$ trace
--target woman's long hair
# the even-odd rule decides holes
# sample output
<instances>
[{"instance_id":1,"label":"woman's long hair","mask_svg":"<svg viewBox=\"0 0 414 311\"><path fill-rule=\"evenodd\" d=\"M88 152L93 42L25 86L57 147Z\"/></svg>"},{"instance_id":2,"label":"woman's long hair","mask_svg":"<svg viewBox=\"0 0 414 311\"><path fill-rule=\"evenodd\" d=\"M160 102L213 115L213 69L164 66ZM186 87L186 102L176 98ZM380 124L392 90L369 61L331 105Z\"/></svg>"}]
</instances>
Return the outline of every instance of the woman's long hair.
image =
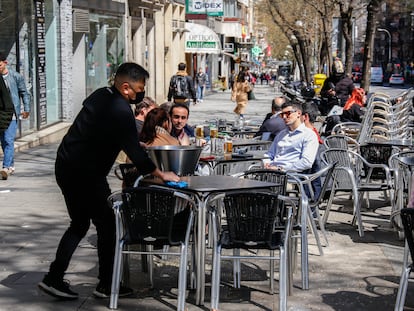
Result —
<instances>
[{"instance_id":1,"label":"woman's long hair","mask_svg":"<svg viewBox=\"0 0 414 311\"><path fill-rule=\"evenodd\" d=\"M345 110L349 110L353 104L356 104L362 107L364 106L365 102L364 103L365 90L362 88L354 88L350 97L345 104L345 105L343 109Z\"/></svg>"},{"instance_id":2,"label":"woman's long hair","mask_svg":"<svg viewBox=\"0 0 414 311\"><path fill-rule=\"evenodd\" d=\"M148 113L145 119L140 136L140 141L141 141L147 144L151 144L154 140L157 134L156 131L156 126L164 127L163 126L164 122L170 120L169 117L168 113L162 108L155 108L148 112Z\"/></svg>"}]
</instances>

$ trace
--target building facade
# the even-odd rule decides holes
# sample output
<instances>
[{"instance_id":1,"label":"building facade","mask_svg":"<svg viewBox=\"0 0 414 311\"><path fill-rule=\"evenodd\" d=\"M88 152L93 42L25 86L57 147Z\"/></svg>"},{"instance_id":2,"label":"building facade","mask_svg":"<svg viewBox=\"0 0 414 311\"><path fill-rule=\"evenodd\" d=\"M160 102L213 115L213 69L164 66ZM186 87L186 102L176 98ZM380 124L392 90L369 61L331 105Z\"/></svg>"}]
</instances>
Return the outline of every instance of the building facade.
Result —
<instances>
[{"instance_id":1,"label":"building facade","mask_svg":"<svg viewBox=\"0 0 414 311\"><path fill-rule=\"evenodd\" d=\"M89 0L0 0L0 44L2 51L7 55L9 66L23 75L32 98L30 119L21 121L18 136L23 136L43 129L60 122L71 122L81 108L83 100L97 88L109 85L118 66L127 60L138 63L148 70L150 75L146 91L147 95L152 97L160 104L166 101L170 78L177 70L178 63L186 61L189 74L193 76L201 66L209 75L210 83L220 77L227 77L232 69L238 70L239 60L248 58L248 47L242 44L248 41L250 36L248 14L249 0L217 0L225 13L221 16L193 15L185 13L189 0ZM193 47L202 47L199 51Z\"/></svg>"}]
</instances>

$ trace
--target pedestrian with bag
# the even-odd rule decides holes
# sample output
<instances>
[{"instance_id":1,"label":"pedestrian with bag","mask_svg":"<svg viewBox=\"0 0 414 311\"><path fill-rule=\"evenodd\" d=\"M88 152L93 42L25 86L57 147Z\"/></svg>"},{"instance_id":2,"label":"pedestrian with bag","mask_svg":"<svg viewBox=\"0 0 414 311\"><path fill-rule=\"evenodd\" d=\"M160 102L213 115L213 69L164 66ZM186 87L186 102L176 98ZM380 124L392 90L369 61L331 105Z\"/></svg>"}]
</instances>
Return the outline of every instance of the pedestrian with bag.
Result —
<instances>
[{"instance_id":1,"label":"pedestrian with bag","mask_svg":"<svg viewBox=\"0 0 414 311\"><path fill-rule=\"evenodd\" d=\"M129 106L141 102L145 95L145 84L149 76L148 72L138 64L132 63L125 63L120 65L115 75L113 87L101 87L84 100L83 106L58 148L55 165L56 180L63 193L70 218L70 225L62 237L58 246L55 259L51 264L48 272L38 286L48 294L63 300L77 299L79 294L71 290L68 282L64 280L64 275L68 267L73 254L81 240L85 237L91 222L95 225L97 233L97 247L99 267L99 282L93 294L98 298L108 298L111 293L112 275L115 246L115 220L113 212L107 201L111 192L107 179L109 173L119 152L123 150L137 169L141 175L151 174L160 178L164 181L179 181L179 177L174 172L161 172L154 164L140 145L133 112ZM119 292L122 297L133 293L132 289L122 286Z\"/></svg>"},{"instance_id":2,"label":"pedestrian with bag","mask_svg":"<svg viewBox=\"0 0 414 311\"><path fill-rule=\"evenodd\" d=\"M195 91L192 79L186 72L186 64L182 62L178 64L178 70L176 74L172 76L170 80L169 89L167 97L169 102L173 99L174 103L186 103L189 107L192 98L194 105L197 102L196 91Z\"/></svg>"}]
</instances>

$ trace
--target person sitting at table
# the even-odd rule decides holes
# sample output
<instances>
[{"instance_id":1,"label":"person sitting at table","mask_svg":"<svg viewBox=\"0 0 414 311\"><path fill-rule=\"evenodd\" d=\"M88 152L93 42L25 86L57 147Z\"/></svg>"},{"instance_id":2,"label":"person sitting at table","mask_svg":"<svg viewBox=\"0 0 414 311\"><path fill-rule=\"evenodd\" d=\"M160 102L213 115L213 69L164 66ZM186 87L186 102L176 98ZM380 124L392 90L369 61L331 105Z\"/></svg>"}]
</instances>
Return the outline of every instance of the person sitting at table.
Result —
<instances>
[{"instance_id":1,"label":"person sitting at table","mask_svg":"<svg viewBox=\"0 0 414 311\"><path fill-rule=\"evenodd\" d=\"M148 112L147 116L144 122L140 137L140 141L144 143L147 147L151 146L174 145L179 145L179 141L175 138L170 135L172 124L168 113L164 109L160 108L155 108Z\"/></svg>"},{"instance_id":2,"label":"person sitting at table","mask_svg":"<svg viewBox=\"0 0 414 311\"><path fill-rule=\"evenodd\" d=\"M364 112L361 108L365 106L366 98L365 90L362 88L355 88L352 92L351 97L346 101L341 117L341 122L356 122L361 123Z\"/></svg>"},{"instance_id":3,"label":"person sitting at table","mask_svg":"<svg viewBox=\"0 0 414 311\"><path fill-rule=\"evenodd\" d=\"M159 107L158 106L155 101L155 100L148 96L145 96L141 102L135 105L135 109L134 112L137 131L139 136L147 114L149 111L157 107Z\"/></svg>"},{"instance_id":4,"label":"person sitting at table","mask_svg":"<svg viewBox=\"0 0 414 311\"><path fill-rule=\"evenodd\" d=\"M287 102L282 105L282 110L279 115L284 121L287 126L287 128L281 131L274 139L269 149L268 154L270 161L269 163L265 163L265 168L297 172L303 172L311 168L315 160L319 145L317 137L313 130L306 127L301 118L302 112L302 104L295 102Z\"/></svg>"},{"instance_id":5,"label":"person sitting at table","mask_svg":"<svg viewBox=\"0 0 414 311\"><path fill-rule=\"evenodd\" d=\"M186 104L178 103L174 103L169 112L170 117L172 122L172 126L171 135L176 138L177 138L181 145L190 145L190 137L194 137L194 129L188 125L189 109Z\"/></svg>"},{"instance_id":6,"label":"person sitting at table","mask_svg":"<svg viewBox=\"0 0 414 311\"><path fill-rule=\"evenodd\" d=\"M286 129L286 125L282 118L278 114L281 110L282 105L286 102L286 98L283 96L278 96L272 100L271 109L271 113L267 114L261 126L258 131L255 135L255 137L262 136L262 140L266 139L267 140L273 141L274 138L281 130ZM269 136L267 138L265 133L268 133Z\"/></svg>"}]
</instances>

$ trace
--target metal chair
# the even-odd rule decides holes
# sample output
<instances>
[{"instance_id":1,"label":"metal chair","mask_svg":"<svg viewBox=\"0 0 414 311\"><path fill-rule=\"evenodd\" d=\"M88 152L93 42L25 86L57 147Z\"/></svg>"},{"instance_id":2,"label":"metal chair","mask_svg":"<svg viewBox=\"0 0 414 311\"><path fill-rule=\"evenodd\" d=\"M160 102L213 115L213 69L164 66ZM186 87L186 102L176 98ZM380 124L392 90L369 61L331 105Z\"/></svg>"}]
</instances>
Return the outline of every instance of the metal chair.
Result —
<instances>
[{"instance_id":1,"label":"metal chair","mask_svg":"<svg viewBox=\"0 0 414 311\"><path fill-rule=\"evenodd\" d=\"M287 197L268 192L255 192L235 191L224 195L224 205L227 223L226 225L221 226L217 220L216 209L211 209L214 242L211 301L211 310L218 310L220 283L221 259L231 259L235 261L234 268L236 287L240 287L240 259L259 259L271 261L270 272L270 291L273 295L274 287L274 261L280 259L279 274L279 310L283 311L287 309L288 279L288 253L287 248L291 234L293 217L295 212L295 203ZM240 255L240 249L251 250L269 250L271 255L263 256L256 254ZM233 249L233 255L222 255L223 249ZM274 254L275 250L279 250L279 257ZM282 204L286 202L290 204Z\"/></svg>"},{"instance_id":2,"label":"metal chair","mask_svg":"<svg viewBox=\"0 0 414 311\"><path fill-rule=\"evenodd\" d=\"M353 201L353 226L357 221L359 234L362 237L364 233L360 209L361 202L363 198L363 193L371 191L382 191L392 189L392 180L388 166L383 164L373 164L364 159L361 155L349 150L335 148L331 148L322 152L321 157L324 163L337 163L333 173L333 184L330 197L322 220L325 225L326 223L335 193L339 191L347 192L351 192ZM373 182L370 177L375 169L380 169L384 171L386 178L384 183ZM366 204L369 204L368 199Z\"/></svg>"},{"instance_id":3,"label":"metal chair","mask_svg":"<svg viewBox=\"0 0 414 311\"><path fill-rule=\"evenodd\" d=\"M409 183L410 179L410 172L409 168L399 161L398 159L402 157L414 157L414 150L403 150L405 151L396 152L389 157L388 161L388 165L392 174L394 186L394 195L391 206L392 207L391 211L390 220L393 227L397 230L400 237L403 237L402 229L402 225L400 216L400 212L402 208L408 205L410 187Z\"/></svg>"},{"instance_id":4,"label":"metal chair","mask_svg":"<svg viewBox=\"0 0 414 311\"><path fill-rule=\"evenodd\" d=\"M401 275L400 280L394 311L402 311L404 308L404 304L407 291L408 284L408 280L411 274L414 270L414 208L405 208L401 210L401 217L404 230L405 238L406 242L404 258L403 267ZM407 252L409 251L411 261L409 260Z\"/></svg>"},{"instance_id":5,"label":"metal chair","mask_svg":"<svg viewBox=\"0 0 414 311\"><path fill-rule=\"evenodd\" d=\"M359 152L359 148L360 144L354 139L351 137L345 135L339 134L332 134L334 135L327 136L324 140L324 146L327 148L336 148L343 149L352 150L356 152Z\"/></svg>"},{"instance_id":6,"label":"metal chair","mask_svg":"<svg viewBox=\"0 0 414 311\"><path fill-rule=\"evenodd\" d=\"M290 175L300 182L302 193L308 195L309 216L308 216L311 221L317 221L320 229L325 239L326 245L329 245L328 241L324 223L321 218L319 207L322 202L324 201L326 193L329 191L332 185L332 179L333 171L338 163L329 164L317 172L312 174L290 173ZM312 182L319 178L323 178L321 190L317 196L315 193L312 186Z\"/></svg>"},{"instance_id":7,"label":"metal chair","mask_svg":"<svg viewBox=\"0 0 414 311\"><path fill-rule=\"evenodd\" d=\"M122 194L114 193L108 199L115 213L116 225L116 244L109 309L117 309L120 283L122 258L124 254L144 254L148 256L150 279L152 285L152 263L153 255L173 255L180 256L180 261L178 281L178 295L177 310L185 311L186 274L188 262L187 258L190 236L193 224L195 203L186 195L172 190L159 187L135 187L123 190ZM175 252L162 249L154 249L154 245L160 247L165 245L179 247L179 251ZM127 246L136 244L146 245L146 250L128 250Z\"/></svg>"}]
</instances>

